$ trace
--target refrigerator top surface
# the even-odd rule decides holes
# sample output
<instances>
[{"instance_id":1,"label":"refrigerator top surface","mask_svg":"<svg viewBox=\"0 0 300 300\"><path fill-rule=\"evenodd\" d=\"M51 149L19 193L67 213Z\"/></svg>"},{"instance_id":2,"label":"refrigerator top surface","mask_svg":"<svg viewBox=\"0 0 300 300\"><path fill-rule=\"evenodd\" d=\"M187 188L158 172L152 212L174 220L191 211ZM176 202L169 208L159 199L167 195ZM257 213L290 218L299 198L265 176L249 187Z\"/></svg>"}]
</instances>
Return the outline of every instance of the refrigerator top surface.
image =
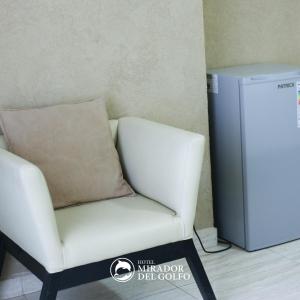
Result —
<instances>
[{"instance_id":1,"label":"refrigerator top surface","mask_svg":"<svg viewBox=\"0 0 300 300\"><path fill-rule=\"evenodd\" d=\"M300 77L300 66L291 65L285 64L252 64L250 65L243 65L232 67L216 69L211 69L206 72L209 74L214 74L232 77L241 78L239 79L246 78L254 80L269 80L290 77Z\"/></svg>"}]
</instances>

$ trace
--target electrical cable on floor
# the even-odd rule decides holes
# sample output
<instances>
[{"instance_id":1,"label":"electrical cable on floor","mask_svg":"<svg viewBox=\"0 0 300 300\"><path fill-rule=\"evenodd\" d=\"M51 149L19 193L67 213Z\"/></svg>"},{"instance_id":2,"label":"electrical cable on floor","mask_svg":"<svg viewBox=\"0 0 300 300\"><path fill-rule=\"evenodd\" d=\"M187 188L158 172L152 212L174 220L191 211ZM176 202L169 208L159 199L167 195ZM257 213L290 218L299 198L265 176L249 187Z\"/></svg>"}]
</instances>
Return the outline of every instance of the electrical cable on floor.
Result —
<instances>
[{"instance_id":1,"label":"electrical cable on floor","mask_svg":"<svg viewBox=\"0 0 300 300\"><path fill-rule=\"evenodd\" d=\"M195 228L195 226L193 226L194 231L196 235L196 237L197 237L204 252L209 254L213 254L223 252L229 250L231 247L232 249L232 244L229 242L219 239L218 240L219 243L227 245L228 246L224 248L219 250L213 251L206 250L202 242L200 237L197 232Z\"/></svg>"}]
</instances>

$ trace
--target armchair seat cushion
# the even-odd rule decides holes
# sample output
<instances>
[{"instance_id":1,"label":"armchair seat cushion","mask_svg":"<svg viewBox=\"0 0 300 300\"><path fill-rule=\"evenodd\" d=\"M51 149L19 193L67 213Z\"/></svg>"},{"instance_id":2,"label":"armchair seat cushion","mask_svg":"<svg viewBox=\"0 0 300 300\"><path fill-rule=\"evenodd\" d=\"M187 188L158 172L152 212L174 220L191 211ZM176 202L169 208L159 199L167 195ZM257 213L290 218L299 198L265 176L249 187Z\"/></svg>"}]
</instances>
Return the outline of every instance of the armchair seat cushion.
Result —
<instances>
[{"instance_id":1,"label":"armchair seat cushion","mask_svg":"<svg viewBox=\"0 0 300 300\"><path fill-rule=\"evenodd\" d=\"M69 207L55 211L59 234L62 242L64 263L64 269L66 269L99 261L137 251L181 240L184 238L182 221L173 211L155 201L151 200L140 195L133 197L124 197L90 203L81 206Z\"/></svg>"}]
</instances>

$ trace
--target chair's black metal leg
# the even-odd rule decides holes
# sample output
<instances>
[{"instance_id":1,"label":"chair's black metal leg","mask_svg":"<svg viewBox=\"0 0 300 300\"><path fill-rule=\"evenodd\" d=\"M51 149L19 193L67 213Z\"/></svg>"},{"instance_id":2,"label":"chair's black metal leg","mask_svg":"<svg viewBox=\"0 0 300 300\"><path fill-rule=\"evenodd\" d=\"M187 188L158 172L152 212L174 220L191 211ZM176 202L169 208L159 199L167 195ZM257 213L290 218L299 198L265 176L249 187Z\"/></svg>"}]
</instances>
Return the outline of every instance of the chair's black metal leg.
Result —
<instances>
[{"instance_id":1,"label":"chair's black metal leg","mask_svg":"<svg viewBox=\"0 0 300 300\"><path fill-rule=\"evenodd\" d=\"M185 256L192 273L199 289L204 300L216 300L216 297L214 293L206 273L199 256L194 244L192 240L187 240L185 246Z\"/></svg>"},{"instance_id":2,"label":"chair's black metal leg","mask_svg":"<svg viewBox=\"0 0 300 300\"><path fill-rule=\"evenodd\" d=\"M1 278L1 274L3 269L5 257L6 252L5 245L3 238L2 239L0 234L0 276Z\"/></svg>"},{"instance_id":3,"label":"chair's black metal leg","mask_svg":"<svg viewBox=\"0 0 300 300\"><path fill-rule=\"evenodd\" d=\"M59 286L59 276L56 274L48 274L45 279L43 283L42 292L41 290L40 300L56 300L57 295Z\"/></svg>"}]
</instances>

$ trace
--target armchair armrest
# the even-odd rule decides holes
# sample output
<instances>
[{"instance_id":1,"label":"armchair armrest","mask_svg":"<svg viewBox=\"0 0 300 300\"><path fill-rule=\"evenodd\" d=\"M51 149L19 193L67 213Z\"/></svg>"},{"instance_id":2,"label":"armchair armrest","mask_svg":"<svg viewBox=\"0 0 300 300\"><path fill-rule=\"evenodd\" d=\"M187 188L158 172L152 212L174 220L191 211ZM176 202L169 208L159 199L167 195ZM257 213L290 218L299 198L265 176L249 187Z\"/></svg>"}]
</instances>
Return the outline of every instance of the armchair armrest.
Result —
<instances>
[{"instance_id":1,"label":"armchair armrest","mask_svg":"<svg viewBox=\"0 0 300 300\"><path fill-rule=\"evenodd\" d=\"M39 262L51 273L61 271L63 267L62 249L59 237L53 207L46 182L43 175L37 166L5 150L0 149L0 230Z\"/></svg>"},{"instance_id":2,"label":"armchair armrest","mask_svg":"<svg viewBox=\"0 0 300 300\"><path fill-rule=\"evenodd\" d=\"M192 237L193 231L193 225L195 216L204 149L205 138L201 135L183 130L138 118L123 118L119 120L118 131L118 148L123 168L128 180L134 189L139 193L147 197L157 201L174 210L183 221L184 225L184 237L188 238Z\"/></svg>"}]
</instances>

